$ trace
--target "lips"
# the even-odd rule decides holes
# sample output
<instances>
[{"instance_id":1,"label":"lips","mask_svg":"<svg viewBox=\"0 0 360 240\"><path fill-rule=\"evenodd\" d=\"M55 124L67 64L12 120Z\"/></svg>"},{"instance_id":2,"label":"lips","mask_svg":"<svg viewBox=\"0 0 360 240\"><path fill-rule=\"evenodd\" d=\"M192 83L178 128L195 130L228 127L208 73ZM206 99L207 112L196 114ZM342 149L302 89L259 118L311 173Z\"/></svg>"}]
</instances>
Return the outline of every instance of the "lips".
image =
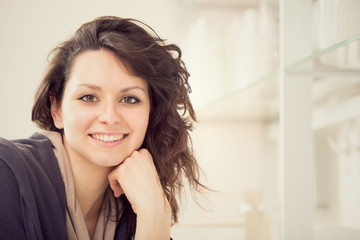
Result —
<instances>
[{"instance_id":1,"label":"lips","mask_svg":"<svg viewBox=\"0 0 360 240\"><path fill-rule=\"evenodd\" d=\"M106 134L90 134L91 137L99 141L103 142L107 142L109 143L119 141L123 139L123 138L127 136L127 134L114 134L110 135Z\"/></svg>"}]
</instances>

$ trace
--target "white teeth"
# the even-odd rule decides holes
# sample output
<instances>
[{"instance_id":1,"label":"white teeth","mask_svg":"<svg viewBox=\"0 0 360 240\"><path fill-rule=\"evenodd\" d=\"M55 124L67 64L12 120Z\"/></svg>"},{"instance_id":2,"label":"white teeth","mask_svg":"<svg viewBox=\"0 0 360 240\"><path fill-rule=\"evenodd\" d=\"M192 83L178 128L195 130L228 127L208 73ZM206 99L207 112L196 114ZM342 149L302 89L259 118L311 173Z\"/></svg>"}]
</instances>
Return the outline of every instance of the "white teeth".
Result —
<instances>
[{"instance_id":1,"label":"white teeth","mask_svg":"<svg viewBox=\"0 0 360 240\"><path fill-rule=\"evenodd\" d=\"M105 142L112 142L121 140L121 139L125 136L121 134L115 135L105 135L93 134L95 135L91 135L94 139L99 140Z\"/></svg>"}]
</instances>

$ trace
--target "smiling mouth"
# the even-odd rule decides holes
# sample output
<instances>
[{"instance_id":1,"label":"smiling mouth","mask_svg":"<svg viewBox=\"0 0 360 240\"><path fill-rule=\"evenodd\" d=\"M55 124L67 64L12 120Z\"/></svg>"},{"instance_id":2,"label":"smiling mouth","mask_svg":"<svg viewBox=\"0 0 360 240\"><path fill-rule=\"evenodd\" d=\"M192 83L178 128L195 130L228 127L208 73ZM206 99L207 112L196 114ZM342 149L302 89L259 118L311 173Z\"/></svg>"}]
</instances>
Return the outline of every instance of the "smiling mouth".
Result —
<instances>
[{"instance_id":1,"label":"smiling mouth","mask_svg":"<svg viewBox=\"0 0 360 240\"><path fill-rule=\"evenodd\" d=\"M104 142L108 142L109 143L119 141L125 138L128 134L124 134L110 135L93 134L90 134L89 136L96 140Z\"/></svg>"}]
</instances>

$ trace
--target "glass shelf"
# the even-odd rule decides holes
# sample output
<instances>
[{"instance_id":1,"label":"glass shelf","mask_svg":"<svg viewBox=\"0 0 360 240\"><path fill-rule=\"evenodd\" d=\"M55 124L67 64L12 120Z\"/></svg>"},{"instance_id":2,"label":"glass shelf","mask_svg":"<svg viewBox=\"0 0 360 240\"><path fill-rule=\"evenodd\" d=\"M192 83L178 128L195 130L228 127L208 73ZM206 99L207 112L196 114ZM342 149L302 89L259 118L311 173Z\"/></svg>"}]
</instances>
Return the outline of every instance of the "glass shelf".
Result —
<instances>
[{"instance_id":1,"label":"glass shelf","mask_svg":"<svg viewBox=\"0 0 360 240\"><path fill-rule=\"evenodd\" d=\"M284 67L286 68L284 69L286 73L290 73L295 70L299 67L305 64L315 60L322 56L323 56L352 43L360 39L360 33L357 34L349 38L339 42L326 48L319 51L314 52L312 55L306 57Z\"/></svg>"},{"instance_id":2,"label":"glass shelf","mask_svg":"<svg viewBox=\"0 0 360 240\"><path fill-rule=\"evenodd\" d=\"M244 88L237 90L210 103L198 110L197 114L199 121L260 121L270 121L276 118L276 110L272 109L277 106L277 87L276 74L274 73L251 84ZM269 108L275 111L268 112L264 111Z\"/></svg>"},{"instance_id":3,"label":"glass shelf","mask_svg":"<svg viewBox=\"0 0 360 240\"><path fill-rule=\"evenodd\" d=\"M200 121L206 121L210 120L215 121L241 121L254 120L267 122L277 120L278 118L278 82L279 70L275 69L267 75L254 81L250 84L243 88L232 91L201 107L197 111L198 117ZM331 98L331 91L338 91L339 87L344 88L350 83L356 86L360 83L360 67L348 66L329 64L321 58L330 54L335 54L342 50L345 46L348 46L353 43L357 44L360 39L360 33L312 54L284 67L284 71L287 76L298 75L311 76L314 80L314 106L320 107L319 99L327 94L328 99ZM334 89L330 89L326 94L322 89L322 78L327 78L331 82ZM302 65L311 63L313 67L311 71L306 71L300 70ZM322 127L322 124L315 121L316 128ZM339 76L343 79L347 79L347 81L339 81ZM342 53L337 55L343 55Z\"/></svg>"}]
</instances>

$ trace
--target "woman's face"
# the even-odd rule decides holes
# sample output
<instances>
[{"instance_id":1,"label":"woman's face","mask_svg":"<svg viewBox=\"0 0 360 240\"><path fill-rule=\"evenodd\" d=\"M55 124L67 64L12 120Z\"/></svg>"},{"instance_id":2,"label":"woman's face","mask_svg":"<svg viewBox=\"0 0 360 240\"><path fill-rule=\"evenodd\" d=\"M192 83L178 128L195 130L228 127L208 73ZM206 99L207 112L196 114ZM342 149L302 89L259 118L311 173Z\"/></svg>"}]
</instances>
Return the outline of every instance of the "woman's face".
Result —
<instances>
[{"instance_id":1,"label":"woman's face","mask_svg":"<svg viewBox=\"0 0 360 240\"><path fill-rule=\"evenodd\" d=\"M56 127L64 130L64 144L70 159L84 160L99 166L109 167L118 165L135 150L139 149L143 142L148 124L150 109L150 103L147 83L143 79L129 74L121 62L112 52L103 49L87 51L76 57L68 80L65 86L64 94L59 107L52 100L52 116Z\"/></svg>"}]
</instances>

